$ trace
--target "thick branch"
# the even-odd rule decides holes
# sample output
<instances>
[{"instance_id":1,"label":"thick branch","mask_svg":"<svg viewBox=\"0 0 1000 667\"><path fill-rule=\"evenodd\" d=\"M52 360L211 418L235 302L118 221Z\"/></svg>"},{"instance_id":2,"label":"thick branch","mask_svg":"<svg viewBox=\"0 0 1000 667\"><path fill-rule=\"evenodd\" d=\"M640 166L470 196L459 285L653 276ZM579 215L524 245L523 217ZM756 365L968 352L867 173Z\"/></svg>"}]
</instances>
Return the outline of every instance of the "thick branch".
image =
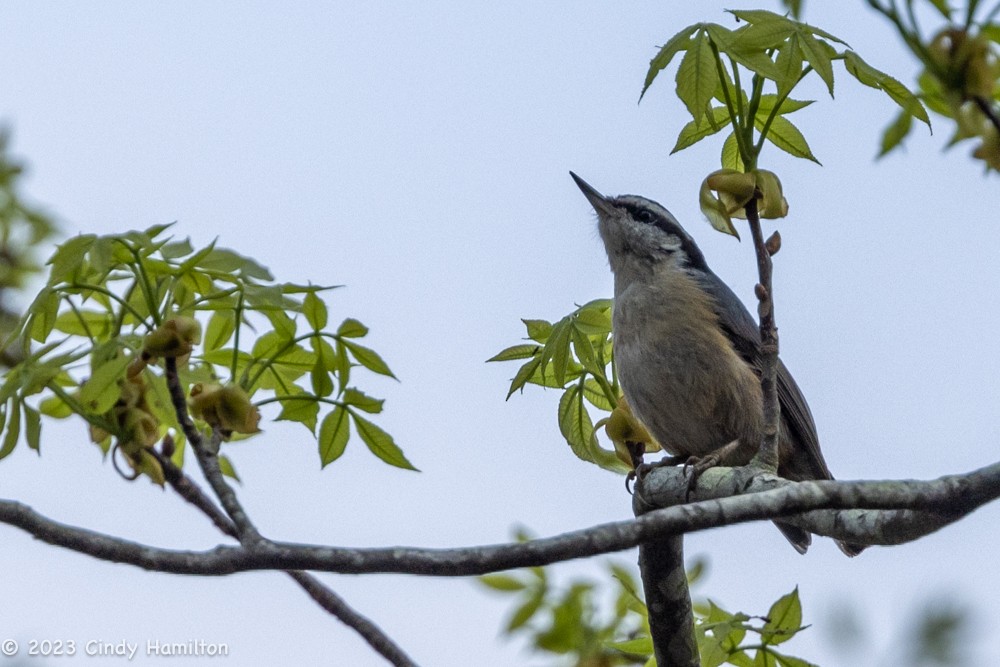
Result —
<instances>
[{"instance_id":1,"label":"thick branch","mask_svg":"<svg viewBox=\"0 0 1000 667\"><path fill-rule=\"evenodd\" d=\"M649 616L650 632L654 647L657 664L681 667L699 667L701 663L694 631L694 620L686 573L683 560L683 535L649 542L639 546L639 563Z\"/></svg>"},{"instance_id":2,"label":"thick branch","mask_svg":"<svg viewBox=\"0 0 1000 667\"><path fill-rule=\"evenodd\" d=\"M242 571L298 569L356 574L369 573L399 573L436 576L469 576L508 569L540 565L624 550L648 541L721 526L829 509L923 510L914 520L937 516L941 519L931 530L954 521L1000 495L1000 463L964 475L950 476L931 481L869 482L818 481L790 483L771 490L655 510L633 520L616 522L525 543L450 549L392 548L345 548L265 541L252 546L221 546L202 552L161 549L54 522L16 501L0 501L0 522L19 527L43 541L105 560L130 564L150 570L195 575L226 575ZM881 537L840 534L836 536L871 544L897 544L907 540L897 534ZM706 471L702 477L715 480L714 470ZM645 481L659 475L655 469Z\"/></svg>"}]
</instances>

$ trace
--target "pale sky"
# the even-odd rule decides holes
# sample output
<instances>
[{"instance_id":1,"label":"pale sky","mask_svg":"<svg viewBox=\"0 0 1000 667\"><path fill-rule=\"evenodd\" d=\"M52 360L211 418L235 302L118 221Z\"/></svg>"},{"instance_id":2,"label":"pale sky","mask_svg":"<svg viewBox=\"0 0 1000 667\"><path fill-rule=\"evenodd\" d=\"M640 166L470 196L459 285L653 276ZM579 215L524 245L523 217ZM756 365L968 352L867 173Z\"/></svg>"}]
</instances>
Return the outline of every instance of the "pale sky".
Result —
<instances>
[{"instance_id":1,"label":"pale sky","mask_svg":"<svg viewBox=\"0 0 1000 667\"><path fill-rule=\"evenodd\" d=\"M590 207L566 173L572 169L606 194L639 193L665 204L695 237L713 269L747 300L753 295L753 249L712 231L697 208L697 185L717 166L721 139L669 157L686 112L672 92L673 69L636 105L648 62L662 43L689 22L730 20L722 2L260 3L7 2L0 6L0 119L13 129L13 151L29 163L26 193L56 214L65 233L118 231L178 220L174 232L204 246L213 238L268 265L280 280L347 285L330 294L331 319L356 316L371 328L370 340L401 380L357 378L363 389L388 400L379 420L422 473L390 469L353 440L343 458L321 472L314 440L299 426L265 423L263 436L227 449L243 479L240 496L263 533L277 539L351 546L463 546L506 541L517 523L546 536L632 515L621 478L576 460L558 433L555 394L533 387L503 402L515 366L482 362L523 335L520 317L558 319L579 303L611 295L611 277ZM775 269L776 310L784 358L811 404L829 468L842 479L931 478L995 462L1000 429L996 223L997 178L984 178L967 145L942 154L950 129L940 120L933 138L918 127L905 152L874 163L880 133L897 109L887 98L856 83L838 66L835 102L815 83L796 95L820 101L794 116L823 168L771 150L761 163L779 174L791 207ZM320 610L284 575L260 573L205 579L150 573L42 545L16 529L1 526L0 639L226 642L232 651L226 664L384 665L356 635ZM749 614L764 614L772 601L798 584L809 629L787 646L790 653L824 665L890 665L883 651L922 604L951 595L977 616L970 644L977 656L993 655L1000 626L1000 571L995 565L997 504L913 545L872 549L849 561L825 538L800 557L767 522L692 535L686 553L710 558L709 576L695 593ZM22 501L56 520L163 547L205 549L223 541L204 518L169 491L120 479L76 420L45 431L41 459L23 447L0 463L0 496ZM549 662L497 637L511 605L466 579L323 575L323 580L386 630L421 665L540 665ZM807 19L846 40L868 61L910 83L916 69L892 32L859 1L807 4ZM875 647L870 656L850 658L830 646L831 613L853 604ZM562 580L599 571L597 559L552 568ZM139 651L132 664L161 664ZM613 557L634 564L634 551ZM77 658L24 663L64 664Z\"/></svg>"}]
</instances>

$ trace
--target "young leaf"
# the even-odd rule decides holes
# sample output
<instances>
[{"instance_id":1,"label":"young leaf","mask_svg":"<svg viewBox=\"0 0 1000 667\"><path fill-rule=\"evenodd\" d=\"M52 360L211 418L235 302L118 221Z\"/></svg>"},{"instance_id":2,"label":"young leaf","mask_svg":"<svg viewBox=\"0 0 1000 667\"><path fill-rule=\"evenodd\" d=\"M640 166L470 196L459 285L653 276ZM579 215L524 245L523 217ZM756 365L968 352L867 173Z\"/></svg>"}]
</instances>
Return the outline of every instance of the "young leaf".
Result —
<instances>
[{"instance_id":1,"label":"young leaf","mask_svg":"<svg viewBox=\"0 0 1000 667\"><path fill-rule=\"evenodd\" d=\"M690 36L700 27L700 23L686 27L672 37L660 50L656 56L651 60L640 97L640 100L660 71L662 71L679 51L689 48Z\"/></svg>"},{"instance_id":2,"label":"young leaf","mask_svg":"<svg viewBox=\"0 0 1000 667\"><path fill-rule=\"evenodd\" d=\"M550 322L543 320L522 319L527 331L527 335L530 339L540 343L545 343L548 339L551 333L553 326Z\"/></svg>"},{"instance_id":3,"label":"young leaf","mask_svg":"<svg viewBox=\"0 0 1000 667\"><path fill-rule=\"evenodd\" d=\"M861 83L867 86L883 91L905 111L913 115L930 127L930 120L926 110L918 98L896 79L885 73L871 66L853 51L847 50L844 55L844 61L847 71Z\"/></svg>"},{"instance_id":4,"label":"young leaf","mask_svg":"<svg viewBox=\"0 0 1000 667\"><path fill-rule=\"evenodd\" d=\"M216 310L210 318L206 330L204 337L204 352L210 352L219 349L229 341L235 331L236 321L236 316L234 310Z\"/></svg>"},{"instance_id":5,"label":"young leaf","mask_svg":"<svg viewBox=\"0 0 1000 667\"><path fill-rule=\"evenodd\" d=\"M6 417L6 425L7 429L0 447L0 459L4 458L10 454L16 446L20 432L21 402L16 398L8 402L8 413Z\"/></svg>"},{"instance_id":6,"label":"young leaf","mask_svg":"<svg viewBox=\"0 0 1000 667\"><path fill-rule=\"evenodd\" d=\"M802 628L802 611L797 588L783 596L772 605L767 615L768 620L765 624L762 635L762 639L765 644L772 645L780 644L788 640Z\"/></svg>"},{"instance_id":7,"label":"young leaf","mask_svg":"<svg viewBox=\"0 0 1000 667\"><path fill-rule=\"evenodd\" d=\"M41 421L39 412L25 403L24 406L25 431L26 441L29 448L37 452L40 448Z\"/></svg>"},{"instance_id":8,"label":"young leaf","mask_svg":"<svg viewBox=\"0 0 1000 667\"><path fill-rule=\"evenodd\" d=\"M310 371L310 377L312 389L314 394L320 397L326 397L333 393L334 385L329 373L321 359L317 358L317 362Z\"/></svg>"},{"instance_id":9,"label":"young leaf","mask_svg":"<svg viewBox=\"0 0 1000 667\"><path fill-rule=\"evenodd\" d=\"M341 456L345 450L350 435L349 424L349 413L342 406L338 406L325 416L320 426L318 442L321 466L324 467Z\"/></svg>"},{"instance_id":10,"label":"young leaf","mask_svg":"<svg viewBox=\"0 0 1000 667\"><path fill-rule=\"evenodd\" d=\"M220 470L224 476L228 477L240 483L241 481L229 457L221 454L218 459Z\"/></svg>"},{"instance_id":11,"label":"young leaf","mask_svg":"<svg viewBox=\"0 0 1000 667\"><path fill-rule=\"evenodd\" d=\"M526 586L524 582L512 576L503 574L490 574L477 577L478 582L494 590L505 592L513 592L523 590Z\"/></svg>"},{"instance_id":12,"label":"young leaf","mask_svg":"<svg viewBox=\"0 0 1000 667\"><path fill-rule=\"evenodd\" d=\"M741 172L745 171L744 165L740 156L738 142L735 133L731 132L727 137L723 144L721 155L721 165L723 169Z\"/></svg>"},{"instance_id":13,"label":"young leaf","mask_svg":"<svg viewBox=\"0 0 1000 667\"><path fill-rule=\"evenodd\" d=\"M776 76L775 81L777 92L776 96L787 95L798 82L802 75L803 63L803 55L799 43L798 35L793 33L785 44L781 46L775 61Z\"/></svg>"},{"instance_id":14,"label":"young leaf","mask_svg":"<svg viewBox=\"0 0 1000 667\"><path fill-rule=\"evenodd\" d=\"M685 105L696 123L700 122L707 112L709 103L713 97L717 86L718 77L715 57L712 52L708 38L704 31L699 31L695 36L688 50L682 59L675 78L677 95Z\"/></svg>"},{"instance_id":15,"label":"young leaf","mask_svg":"<svg viewBox=\"0 0 1000 667\"><path fill-rule=\"evenodd\" d=\"M529 358L538 353L541 349L540 345L528 344L522 344L509 347L503 350L486 361L489 362L508 361Z\"/></svg>"},{"instance_id":16,"label":"young leaf","mask_svg":"<svg viewBox=\"0 0 1000 667\"><path fill-rule=\"evenodd\" d=\"M574 453L580 458L586 461L595 462L593 452L597 447L593 425L588 412L582 406L579 385L574 384L566 390L560 400L558 409L559 429Z\"/></svg>"},{"instance_id":17,"label":"young leaf","mask_svg":"<svg viewBox=\"0 0 1000 667\"><path fill-rule=\"evenodd\" d=\"M351 411L350 415L354 421L355 429L372 453L385 462L396 467L417 471L415 467L411 464L389 434L374 424Z\"/></svg>"},{"instance_id":18,"label":"young leaf","mask_svg":"<svg viewBox=\"0 0 1000 667\"><path fill-rule=\"evenodd\" d=\"M362 337L368 333L369 329L363 324L357 320L352 318L349 318L344 320L338 328L336 333L338 336L351 338Z\"/></svg>"},{"instance_id":19,"label":"young leaf","mask_svg":"<svg viewBox=\"0 0 1000 667\"><path fill-rule=\"evenodd\" d=\"M281 412L277 418L275 418L279 421L283 420L301 422L311 433L315 434L316 427L319 409L319 403L311 396L307 394L300 394L301 397L291 398L280 401L282 408Z\"/></svg>"},{"instance_id":20,"label":"young leaf","mask_svg":"<svg viewBox=\"0 0 1000 667\"><path fill-rule=\"evenodd\" d=\"M361 365L376 373L394 378L396 377L391 371L387 365L375 351L355 343L344 340L344 345Z\"/></svg>"},{"instance_id":21,"label":"young leaf","mask_svg":"<svg viewBox=\"0 0 1000 667\"><path fill-rule=\"evenodd\" d=\"M540 369L541 363L541 355L536 355L529 361L521 366L513 379L509 390L505 400L510 398L515 392L523 388L526 383L533 377L536 371Z\"/></svg>"},{"instance_id":22,"label":"young leaf","mask_svg":"<svg viewBox=\"0 0 1000 667\"><path fill-rule=\"evenodd\" d=\"M376 414L381 412L383 408L384 400L371 397L354 388L347 388L343 394L342 399L345 404L351 406L356 407L370 414Z\"/></svg>"},{"instance_id":23,"label":"young leaf","mask_svg":"<svg viewBox=\"0 0 1000 667\"><path fill-rule=\"evenodd\" d=\"M327 326L327 309L325 303L317 296L315 292L310 292L305 295L302 307L302 311L311 327L316 331L322 331Z\"/></svg>"},{"instance_id":24,"label":"young leaf","mask_svg":"<svg viewBox=\"0 0 1000 667\"><path fill-rule=\"evenodd\" d=\"M52 286L58 284L82 266L87 252L97 237L91 233L74 237L59 245L47 263L51 267L48 285Z\"/></svg>"},{"instance_id":25,"label":"young leaf","mask_svg":"<svg viewBox=\"0 0 1000 667\"><path fill-rule=\"evenodd\" d=\"M729 126L730 118L728 107L714 107L699 121L689 121L681 130L671 154L678 152L716 133Z\"/></svg>"},{"instance_id":26,"label":"young leaf","mask_svg":"<svg viewBox=\"0 0 1000 667\"><path fill-rule=\"evenodd\" d=\"M830 96L834 96L834 78L832 64L832 56L836 53L828 44L817 39L810 34L800 31L798 42L804 57L827 85Z\"/></svg>"},{"instance_id":27,"label":"young leaf","mask_svg":"<svg viewBox=\"0 0 1000 667\"><path fill-rule=\"evenodd\" d=\"M807 159L816 163L821 164L812 153L803 135L792 123L782 116L778 115L773 118L767 134L766 139L782 150L796 157ZM761 129L764 123L758 116L754 125Z\"/></svg>"},{"instance_id":28,"label":"young leaf","mask_svg":"<svg viewBox=\"0 0 1000 667\"><path fill-rule=\"evenodd\" d=\"M877 157L882 157L900 145L902 141L911 131L913 115L905 110L901 110L894 121L884 131L879 152Z\"/></svg>"},{"instance_id":29,"label":"young leaf","mask_svg":"<svg viewBox=\"0 0 1000 667\"><path fill-rule=\"evenodd\" d=\"M102 414L111 408L119 398L121 391L118 383L124 380L126 368L132 358L120 355L103 363L93 370L91 377L83 384L80 390L80 402L88 409L97 414Z\"/></svg>"}]
</instances>

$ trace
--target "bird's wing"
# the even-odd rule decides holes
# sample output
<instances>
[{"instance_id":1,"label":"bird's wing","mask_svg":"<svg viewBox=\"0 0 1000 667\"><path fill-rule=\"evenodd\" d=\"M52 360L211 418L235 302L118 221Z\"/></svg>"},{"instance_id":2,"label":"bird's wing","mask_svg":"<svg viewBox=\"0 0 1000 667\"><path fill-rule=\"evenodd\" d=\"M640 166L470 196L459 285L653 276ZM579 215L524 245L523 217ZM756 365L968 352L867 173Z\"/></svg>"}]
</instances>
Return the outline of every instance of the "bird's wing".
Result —
<instances>
[{"instance_id":1,"label":"bird's wing","mask_svg":"<svg viewBox=\"0 0 1000 667\"><path fill-rule=\"evenodd\" d=\"M815 423L805 398L789 371L779 358L777 372L777 392L782 415L789 431L789 436L800 446L786 466L796 479L833 479L820 449ZM743 303L724 282L709 271L701 277L705 290L714 297L720 324L732 342L738 354L759 371L760 367L760 335L758 325Z\"/></svg>"}]
</instances>

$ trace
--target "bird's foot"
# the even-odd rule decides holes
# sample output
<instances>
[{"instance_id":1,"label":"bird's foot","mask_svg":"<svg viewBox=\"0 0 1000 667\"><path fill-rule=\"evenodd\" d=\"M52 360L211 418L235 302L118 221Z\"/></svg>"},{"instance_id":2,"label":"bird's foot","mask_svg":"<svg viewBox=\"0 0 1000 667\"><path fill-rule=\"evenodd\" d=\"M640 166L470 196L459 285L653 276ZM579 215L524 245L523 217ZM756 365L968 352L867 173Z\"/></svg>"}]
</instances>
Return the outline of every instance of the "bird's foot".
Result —
<instances>
[{"instance_id":1,"label":"bird's foot","mask_svg":"<svg viewBox=\"0 0 1000 667\"><path fill-rule=\"evenodd\" d=\"M626 477L626 488L632 493L629 483L635 480L641 482L653 469L666 466L675 466L683 464L686 466L691 457L683 456L673 456L669 455L656 462L652 463L644 463L640 461Z\"/></svg>"},{"instance_id":2,"label":"bird's foot","mask_svg":"<svg viewBox=\"0 0 1000 667\"><path fill-rule=\"evenodd\" d=\"M688 480L687 489L685 495L685 502L689 502L691 493L696 489L698 480L702 473L711 468L717 466L721 463L721 458L716 452L703 457L693 456L687 457L683 465L683 473L687 474L688 468L691 467L691 474Z\"/></svg>"}]
</instances>

